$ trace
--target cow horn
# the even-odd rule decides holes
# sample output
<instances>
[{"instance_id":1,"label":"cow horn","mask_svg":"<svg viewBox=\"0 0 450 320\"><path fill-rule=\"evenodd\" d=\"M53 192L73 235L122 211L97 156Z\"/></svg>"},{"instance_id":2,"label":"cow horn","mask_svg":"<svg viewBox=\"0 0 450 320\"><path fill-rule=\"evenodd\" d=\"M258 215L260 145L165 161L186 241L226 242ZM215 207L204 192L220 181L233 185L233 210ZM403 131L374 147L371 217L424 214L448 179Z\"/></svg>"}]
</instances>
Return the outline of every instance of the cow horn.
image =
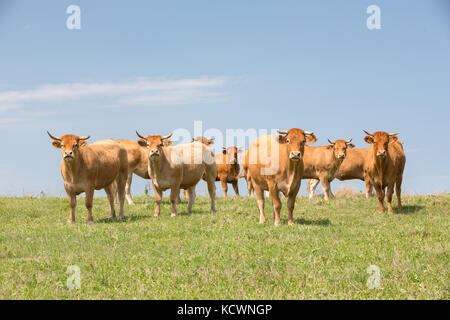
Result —
<instances>
[{"instance_id":1,"label":"cow horn","mask_svg":"<svg viewBox=\"0 0 450 320\"><path fill-rule=\"evenodd\" d=\"M389 134L389 136L394 136L399 134L400 133L396 133L392 134Z\"/></svg>"},{"instance_id":2,"label":"cow horn","mask_svg":"<svg viewBox=\"0 0 450 320\"><path fill-rule=\"evenodd\" d=\"M161 137L161 140L165 140L169 138L174 134L172 133L169 134L169 135Z\"/></svg>"},{"instance_id":3,"label":"cow horn","mask_svg":"<svg viewBox=\"0 0 450 320\"><path fill-rule=\"evenodd\" d=\"M363 130L366 134L370 136L374 136L374 134L366 131L367 130Z\"/></svg>"},{"instance_id":4,"label":"cow horn","mask_svg":"<svg viewBox=\"0 0 450 320\"><path fill-rule=\"evenodd\" d=\"M90 135L87 136L79 137L79 140L86 140L90 138Z\"/></svg>"},{"instance_id":5,"label":"cow horn","mask_svg":"<svg viewBox=\"0 0 450 320\"><path fill-rule=\"evenodd\" d=\"M278 130L276 131L280 134L286 134L284 135L288 134L288 131L284 130Z\"/></svg>"},{"instance_id":6,"label":"cow horn","mask_svg":"<svg viewBox=\"0 0 450 320\"><path fill-rule=\"evenodd\" d=\"M52 135L47 131L47 133L52 139L57 141L61 141L61 138L57 137L55 137Z\"/></svg>"},{"instance_id":7,"label":"cow horn","mask_svg":"<svg viewBox=\"0 0 450 320\"><path fill-rule=\"evenodd\" d=\"M146 137L143 136L136 131L137 136L145 140L146 140Z\"/></svg>"},{"instance_id":8,"label":"cow horn","mask_svg":"<svg viewBox=\"0 0 450 320\"><path fill-rule=\"evenodd\" d=\"M347 144L351 142L352 141L352 137L351 139L345 141Z\"/></svg>"},{"instance_id":9,"label":"cow horn","mask_svg":"<svg viewBox=\"0 0 450 320\"><path fill-rule=\"evenodd\" d=\"M333 145L335 144L335 141L330 141L332 140L328 139L328 142Z\"/></svg>"},{"instance_id":10,"label":"cow horn","mask_svg":"<svg viewBox=\"0 0 450 320\"><path fill-rule=\"evenodd\" d=\"M310 131L304 131L304 134L307 135L314 135L314 133Z\"/></svg>"},{"instance_id":11,"label":"cow horn","mask_svg":"<svg viewBox=\"0 0 450 320\"><path fill-rule=\"evenodd\" d=\"M208 141L214 141L215 139L215 137L211 137L213 138L207 138Z\"/></svg>"}]
</instances>

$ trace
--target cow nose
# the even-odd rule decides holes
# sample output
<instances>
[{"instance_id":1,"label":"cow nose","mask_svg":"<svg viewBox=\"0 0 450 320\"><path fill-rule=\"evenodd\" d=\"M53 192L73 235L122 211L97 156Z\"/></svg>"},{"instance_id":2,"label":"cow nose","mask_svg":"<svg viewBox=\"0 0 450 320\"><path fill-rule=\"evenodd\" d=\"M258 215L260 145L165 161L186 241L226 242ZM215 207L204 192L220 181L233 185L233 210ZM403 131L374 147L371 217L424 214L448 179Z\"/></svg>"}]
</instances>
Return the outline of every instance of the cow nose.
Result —
<instances>
[{"instance_id":1,"label":"cow nose","mask_svg":"<svg viewBox=\"0 0 450 320\"><path fill-rule=\"evenodd\" d=\"M340 159L344 159L345 158L345 154L341 154L337 157Z\"/></svg>"},{"instance_id":2,"label":"cow nose","mask_svg":"<svg viewBox=\"0 0 450 320\"><path fill-rule=\"evenodd\" d=\"M291 151L290 154L290 159L301 159L301 152L299 151Z\"/></svg>"},{"instance_id":3,"label":"cow nose","mask_svg":"<svg viewBox=\"0 0 450 320\"><path fill-rule=\"evenodd\" d=\"M64 154L65 157L72 157L73 155L73 151L71 150L69 151L65 151Z\"/></svg>"},{"instance_id":4,"label":"cow nose","mask_svg":"<svg viewBox=\"0 0 450 320\"><path fill-rule=\"evenodd\" d=\"M150 151L150 155L152 156L155 155L159 155L159 150L157 149L153 149Z\"/></svg>"},{"instance_id":5,"label":"cow nose","mask_svg":"<svg viewBox=\"0 0 450 320\"><path fill-rule=\"evenodd\" d=\"M384 150L380 151L378 151L377 154L377 156L382 157L386 155L386 151Z\"/></svg>"}]
</instances>

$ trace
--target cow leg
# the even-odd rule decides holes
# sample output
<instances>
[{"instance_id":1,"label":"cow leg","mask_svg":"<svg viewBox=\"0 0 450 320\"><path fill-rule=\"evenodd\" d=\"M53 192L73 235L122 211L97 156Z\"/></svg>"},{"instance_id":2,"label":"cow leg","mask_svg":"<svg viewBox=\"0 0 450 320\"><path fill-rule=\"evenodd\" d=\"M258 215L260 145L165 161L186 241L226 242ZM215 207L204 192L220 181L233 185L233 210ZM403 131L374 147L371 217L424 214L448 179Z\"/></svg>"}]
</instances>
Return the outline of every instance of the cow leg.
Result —
<instances>
[{"instance_id":1,"label":"cow leg","mask_svg":"<svg viewBox=\"0 0 450 320\"><path fill-rule=\"evenodd\" d=\"M176 207L179 199L180 189L176 187L173 187L171 188L170 199L172 207L171 216L174 217L175 217L177 213L177 209Z\"/></svg>"},{"instance_id":2,"label":"cow leg","mask_svg":"<svg viewBox=\"0 0 450 320\"><path fill-rule=\"evenodd\" d=\"M292 225L294 224L293 217L293 211L295 206L296 194L290 194L289 193L287 202L288 214L288 225Z\"/></svg>"},{"instance_id":3,"label":"cow leg","mask_svg":"<svg viewBox=\"0 0 450 320\"><path fill-rule=\"evenodd\" d=\"M378 200L379 200L379 210L381 213L384 212L385 209L384 204L384 189L378 184L374 186L376 191Z\"/></svg>"},{"instance_id":4,"label":"cow leg","mask_svg":"<svg viewBox=\"0 0 450 320\"><path fill-rule=\"evenodd\" d=\"M392 205L392 201L394 190L394 182L392 182L392 183L388 185L387 192L386 196L388 205L388 212L389 214L393 214Z\"/></svg>"},{"instance_id":5,"label":"cow leg","mask_svg":"<svg viewBox=\"0 0 450 320\"><path fill-rule=\"evenodd\" d=\"M126 182L125 190L126 198L128 202L129 205L134 205L134 201L131 195L131 187L133 174L132 172L128 174Z\"/></svg>"},{"instance_id":6,"label":"cow leg","mask_svg":"<svg viewBox=\"0 0 450 320\"><path fill-rule=\"evenodd\" d=\"M260 219L259 223L265 223L264 208L264 190L263 190L256 184L254 185L254 189L256 196L257 200L257 204L260 214Z\"/></svg>"},{"instance_id":7,"label":"cow leg","mask_svg":"<svg viewBox=\"0 0 450 320\"><path fill-rule=\"evenodd\" d=\"M127 181L128 173L127 171L121 171L118 176L116 180L119 200L119 217L117 218L122 219L124 216L124 212L125 194L125 190Z\"/></svg>"},{"instance_id":8,"label":"cow leg","mask_svg":"<svg viewBox=\"0 0 450 320\"><path fill-rule=\"evenodd\" d=\"M192 211L192 207L194 203L196 195L195 192L195 186L192 186L185 191L187 191L188 199L188 213L191 213Z\"/></svg>"},{"instance_id":9,"label":"cow leg","mask_svg":"<svg viewBox=\"0 0 450 320\"><path fill-rule=\"evenodd\" d=\"M162 190L158 189L154 184L153 182L152 184L155 196L155 205L154 216L158 217L160 213L160 207L162 199Z\"/></svg>"},{"instance_id":10,"label":"cow leg","mask_svg":"<svg viewBox=\"0 0 450 320\"><path fill-rule=\"evenodd\" d=\"M400 209L402 208L401 195L401 189L402 179L402 175L401 175L397 177L395 185L396 189L396 193L397 199L398 208Z\"/></svg>"},{"instance_id":11,"label":"cow leg","mask_svg":"<svg viewBox=\"0 0 450 320\"><path fill-rule=\"evenodd\" d=\"M309 195L309 199L312 199L314 196L315 191L320 181L321 180L315 179L310 179L308 180L308 184L307 191L308 189L310 193Z\"/></svg>"},{"instance_id":12,"label":"cow leg","mask_svg":"<svg viewBox=\"0 0 450 320\"><path fill-rule=\"evenodd\" d=\"M367 199L371 197L373 197L373 192L372 188L373 189L371 184L369 180L369 179L366 178L365 181L365 194Z\"/></svg>"},{"instance_id":13,"label":"cow leg","mask_svg":"<svg viewBox=\"0 0 450 320\"><path fill-rule=\"evenodd\" d=\"M319 176L320 180L324 193L324 197L325 201L327 201L329 200L330 190L329 182L325 175Z\"/></svg>"},{"instance_id":14,"label":"cow leg","mask_svg":"<svg viewBox=\"0 0 450 320\"><path fill-rule=\"evenodd\" d=\"M93 202L94 190L95 189L91 188L85 191L85 205L88 211L88 223L91 224L93 223L93 217L92 212Z\"/></svg>"},{"instance_id":15,"label":"cow leg","mask_svg":"<svg viewBox=\"0 0 450 320\"><path fill-rule=\"evenodd\" d=\"M215 184L217 173L217 169L215 164L211 165L206 165L205 170L204 176L203 176L207 183L209 196L210 196L211 203L211 207L210 211L212 212L216 212L215 204L215 200L216 188Z\"/></svg>"},{"instance_id":16,"label":"cow leg","mask_svg":"<svg viewBox=\"0 0 450 320\"><path fill-rule=\"evenodd\" d=\"M116 190L114 186L114 183L112 183L112 184L104 188L105 192L106 192L107 196L110 206L110 216L111 218L115 218L116 217L114 205L115 198L115 194Z\"/></svg>"},{"instance_id":17,"label":"cow leg","mask_svg":"<svg viewBox=\"0 0 450 320\"><path fill-rule=\"evenodd\" d=\"M226 179L220 178L222 179L220 179L223 191L224 197L227 198L227 194L228 188Z\"/></svg>"},{"instance_id":18,"label":"cow leg","mask_svg":"<svg viewBox=\"0 0 450 320\"><path fill-rule=\"evenodd\" d=\"M280 213L282 205L280 199L279 195L279 191L275 184L269 184L269 191L272 201L273 210L275 214L275 224L276 226L280 225Z\"/></svg>"},{"instance_id":19,"label":"cow leg","mask_svg":"<svg viewBox=\"0 0 450 320\"><path fill-rule=\"evenodd\" d=\"M239 180L236 180L232 182L232 185L236 195L239 196L238 181Z\"/></svg>"},{"instance_id":20,"label":"cow leg","mask_svg":"<svg viewBox=\"0 0 450 320\"><path fill-rule=\"evenodd\" d=\"M75 222L75 211L77 199L76 201L76 195L74 194L68 194L69 202L70 212L68 220L68 224L69 223Z\"/></svg>"}]
</instances>

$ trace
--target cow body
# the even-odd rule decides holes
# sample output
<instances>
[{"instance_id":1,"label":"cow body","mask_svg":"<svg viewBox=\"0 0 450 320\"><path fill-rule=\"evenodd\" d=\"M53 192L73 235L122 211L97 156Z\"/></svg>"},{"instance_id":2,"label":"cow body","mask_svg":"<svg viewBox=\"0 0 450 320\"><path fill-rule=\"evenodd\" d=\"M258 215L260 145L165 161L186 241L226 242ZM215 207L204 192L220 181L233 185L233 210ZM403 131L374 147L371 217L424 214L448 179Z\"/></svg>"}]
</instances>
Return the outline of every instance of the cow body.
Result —
<instances>
[{"instance_id":1,"label":"cow body","mask_svg":"<svg viewBox=\"0 0 450 320\"><path fill-rule=\"evenodd\" d=\"M295 128L287 131L279 131L281 136L266 135L258 138L250 144L248 158L248 171L257 199L257 203L260 214L260 223L265 223L264 208L264 191L268 190L272 200L275 225L280 225L280 216L281 204L279 193L280 191L288 198L287 203L289 215L288 220L289 225L293 224L293 211L295 204L295 199L299 189L303 172L303 159L304 145L307 141L305 136L311 133Z\"/></svg>"},{"instance_id":2,"label":"cow body","mask_svg":"<svg viewBox=\"0 0 450 320\"><path fill-rule=\"evenodd\" d=\"M341 181L356 179L360 180L365 181L365 190L366 198L372 197L372 187L369 181L364 172L364 165L366 156L369 149L358 149L348 148L346 156L339 168L335 174L335 178ZM313 198L315 190L318 185L320 181L319 179L309 179L308 184L307 191L311 191L310 192L309 198ZM330 193L334 198L334 196L330 187Z\"/></svg>"},{"instance_id":3,"label":"cow body","mask_svg":"<svg viewBox=\"0 0 450 320\"><path fill-rule=\"evenodd\" d=\"M390 134L382 131L371 133L365 131L368 135L363 139L371 145L367 154L364 166L364 171L376 191L379 202L379 211L383 212L385 208L384 203L384 198L386 194L388 206L388 213L392 215L392 198L395 188L399 210L402 206L401 201L401 187L406 158L403 148L402 143L398 141L397 134ZM384 191L387 187L387 193Z\"/></svg>"},{"instance_id":4,"label":"cow body","mask_svg":"<svg viewBox=\"0 0 450 320\"><path fill-rule=\"evenodd\" d=\"M76 196L83 192L86 194L85 204L88 211L88 222L93 223L92 210L92 206L94 190L104 189L107 194L111 210L111 217L115 217L114 202L114 192L113 183L116 181L119 195L120 207L119 218L124 217L123 209L125 194L125 185L128 172L127 154L126 150L117 143L112 140L99 141L91 145L87 145L84 138L73 135L67 135L60 137L54 137L49 134L54 140L53 145L58 148L62 148L63 158L61 162L61 174L63 178L65 189L69 198L70 212L68 222L75 221Z\"/></svg>"},{"instance_id":5,"label":"cow body","mask_svg":"<svg viewBox=\"0 0 450 320\"><path fill-rule=\"evenodd\" d=\"M305 146L304 156L303 158L304 166L303 179L319 179L324 190L324 194L325 200L329 200L330 197L334 197L331 192L330 187L330 183L335 177L335 176L346 156L347 146L351 141L339 140L332 142L330 141L331 145L315 147Z\"/></svg>"},{"instance_id":6,"label":"cow body","mask_svg":"<svg viewBox=\"0 0 450 320\"><path fill-rule=\"evenodd\" d=\"M240 149L236 147L231 147L227 148L224 148L222 154L215 154L215 159L217 167L217 174L216 181L221 181L224 197L227 197L228 185L226 184L231 183L237 196L238 194L239 196L238 183L240 168L238 161L237 156L240 151Z\"/></svg>"},{"instance_id":7,"label":"cow body","mask_svg":"<svg viewBox=\"0 0 450 320\"><path fill-rule=\"evenodd\" d=\"M138 134L143 139L138 141L142 145L148 146L148 171L155 194L156 205L155 210L155 216L159 216L160 212L160 205L162 198L162 192L167 189L171 190L170 198L172 206L172 216L176 215L176 205L179 201L179 195L180 189L186 189L188 194L188 212L191 212L195 197L195 187L203 175L206 180L211 201L211 211L215 211L215 179L217 175L217 170L216 165L212 151L202 143L196 142L173 146L163 146L163 141L168 137L154 136L150 136L144 137Z\"/></svg>"},{"instance_id":8,"label":"cow body","mask_svg":"<svg viewBox=\"0 0 450 320\"><path fill-rule=\"evenodd\" d=\"M251 180L248 170L249 156L249 150L246 150L244 154L241 158L242 173L241 174L239 177L240 178L245 178L247 185L248 195L249 197L254 196L254 189Z\"/></svg>"}]
</instances>

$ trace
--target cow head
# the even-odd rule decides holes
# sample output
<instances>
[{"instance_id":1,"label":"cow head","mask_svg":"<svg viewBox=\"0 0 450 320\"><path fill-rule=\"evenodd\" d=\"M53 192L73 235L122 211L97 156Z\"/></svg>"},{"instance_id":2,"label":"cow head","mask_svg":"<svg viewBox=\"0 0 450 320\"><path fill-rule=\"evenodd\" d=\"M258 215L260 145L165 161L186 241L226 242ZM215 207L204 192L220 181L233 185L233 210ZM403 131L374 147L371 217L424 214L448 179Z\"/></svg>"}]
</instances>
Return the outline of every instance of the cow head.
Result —
<instances>
[{"instance_id":1,"label":"cow head","mask_svg":"<svg viewBox=\"0 0 450 320\"><path fill-rule=\"evenodd\" d=\"M374 149L376 157L380 159L384 159L387 155L388 149L389 144L393 143L397 141L398 141L398 136L397 138L398 133L390 134L386 132L378 131L380 132L371 133L364 130L363 130L368 136L364 137L365 142L366 142L372 145Z\"/></svg>"},{"instance_id":2,"label":"cow head","mask_svg":"<svg viewBox=\"0 0 450 320\"><path fill-rule=\"evenodd\" d=\"M193 138L192 141L193 142L197 141L202 143L208 146L209 146L215 143L214 142L215 138L207 138L203 136L200 136Z\"/></svg>"},{"instance_id":3,"label":"cow head","mask_svg":"<svg viewBox=\"0 0 450 320\"><path fill-rule=\"evenodd\" d=\"M238 162L238 154L242 152L242 149L237 147L227 147L229 148L223 147L222 153L226 156L226 163L229 164L237 164Z\"/></svg>"},{"instance_id":4,"label":"cow head","mask_svg":"<svg viewBox=\"0 0 450 320\"><path fill-rule=\"evenodd\" d=\"M136 133L141 139L138 140L138 144L142 146L147 147L149 151L149 159L155 159L160 157L162 152L162 147L167 146L166 142L172 135L172 133L166 136L154 135L149 135L145 137L141 135L136 131Z\"/></svg>"},{"instance_id":5,"label":"cow head","mask_svg":"<svg viewBox=\"0 0 450 320\"><path fill-rule=\"evenodd\" d=\"M329 144L328 148L333 150L335 158L339 160L344 160L346 156L347 148L351 148L355 146L354 145L350 143L353 139L345 140L340 140L332 141L328 139Z\"/></svg>"},{"instance_id":6,"label":"cow head","mask_svg":"<svg viewBox=\"0 0 450 320\"><path fill-rule=\"evenodd\" d=\"M52 144L55 148L58 148L62 150L62 156L65 161L73 161L78 155L79 149L87 144L86 140L90 138L90 136L81 137L74 135L70 134L64 135L60 137L56 137L52 135L47 131L48 135L53 139Z\"/></svg>"},{"instance_id":7,"label":"cow head","mask_svg":"<svg viewBox=\"0 0 450 320\"><path fill-rule=\"evenodd\" d=\"M304 153L304 148L305 144L310 144L316 141L317 137L311 132L296 128L293 128L288 130L278 130L279 136L279 142L282 144L286 144L288 149L289 155L289 159L295 161L301 160Z\"/></svg>"}]
</instances>

